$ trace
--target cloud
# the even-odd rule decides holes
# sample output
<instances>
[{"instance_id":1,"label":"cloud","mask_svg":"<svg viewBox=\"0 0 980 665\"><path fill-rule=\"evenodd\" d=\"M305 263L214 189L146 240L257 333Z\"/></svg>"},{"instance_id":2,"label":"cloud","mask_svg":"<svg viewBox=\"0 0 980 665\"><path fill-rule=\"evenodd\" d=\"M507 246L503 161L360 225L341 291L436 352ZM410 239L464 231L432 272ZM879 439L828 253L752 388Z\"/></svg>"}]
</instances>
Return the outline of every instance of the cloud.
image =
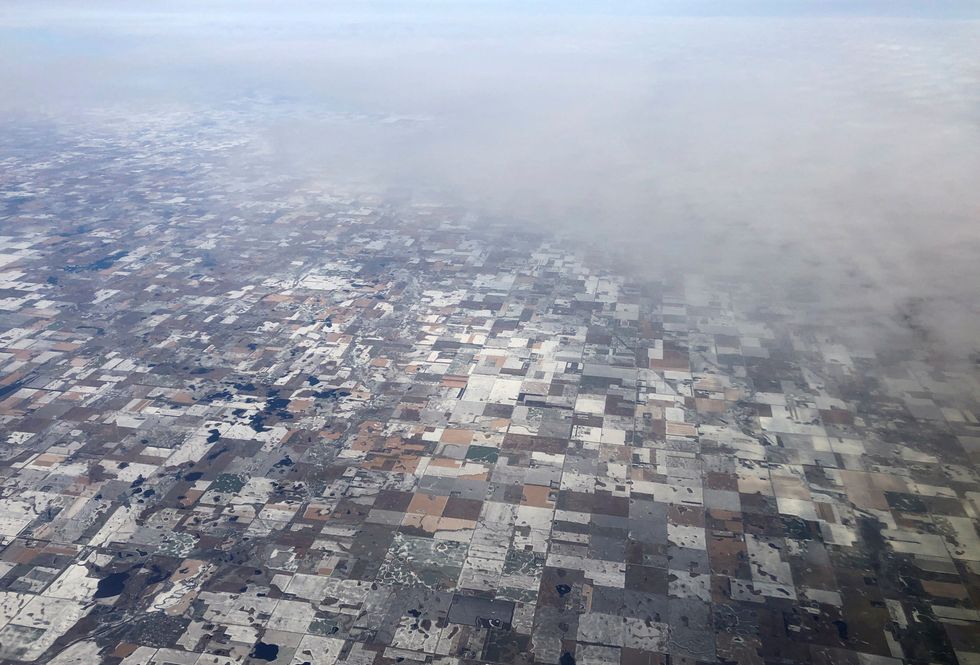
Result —
<instances>
[{"instance_id":1,"label":"cloud","mask_svg":"<svg viewBox=\"0 0 980 665\"><path fill-rule=\"evenodd\" d=\"M760 301L809 290L815 315L860 316L928 337L927 343L962 356L974 348L980 332L976 284L980 284L980 191L975 182L980 169L980 24L965 4L945 4L946 16L931 15L920 4L862 3L686 4L620 5L615 13L591 5L458 3L392 4L172 4L21 4L3 20L0 87L19 91L0 105L6 117L41 114L67 124L80 112L115 106L148 110L163 105L216 108L273 98L248 125L249 140L264 146L271 167L293 175L346 179L433 193L474 209L622 252L634 268L652 274L686 271L755 284Z\"/></svg>"}]
</instances>

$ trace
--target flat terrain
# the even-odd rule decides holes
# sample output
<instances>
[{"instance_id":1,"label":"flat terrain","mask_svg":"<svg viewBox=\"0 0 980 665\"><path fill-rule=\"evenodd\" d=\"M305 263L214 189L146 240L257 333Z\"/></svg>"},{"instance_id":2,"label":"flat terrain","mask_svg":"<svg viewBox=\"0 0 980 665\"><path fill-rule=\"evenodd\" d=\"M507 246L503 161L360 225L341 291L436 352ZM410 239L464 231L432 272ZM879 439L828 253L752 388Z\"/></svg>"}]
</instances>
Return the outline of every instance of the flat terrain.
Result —
<instances>
[{"instance_id":1,"label":"flat terrain","mask_svg":"<svg viewBox=\"0 0 980 665\"><path fill-rule=\"evenodd\" d=\"M285 182L244 168L232 178L200 143L172 138L169 150L142 150L159 135L68 141L22 128L0 174L0 519L0 657L5 662L168 664L559 663L563 665L718 663L980 663L979 411L976 367L932 364L919 343L912 313L908 348L852 342L837 321L812 317L805 302L758 303L747 286L682 274L640 279L576 245L476 219L464 210L306 182Z\"/></svg>"}]
</instances>

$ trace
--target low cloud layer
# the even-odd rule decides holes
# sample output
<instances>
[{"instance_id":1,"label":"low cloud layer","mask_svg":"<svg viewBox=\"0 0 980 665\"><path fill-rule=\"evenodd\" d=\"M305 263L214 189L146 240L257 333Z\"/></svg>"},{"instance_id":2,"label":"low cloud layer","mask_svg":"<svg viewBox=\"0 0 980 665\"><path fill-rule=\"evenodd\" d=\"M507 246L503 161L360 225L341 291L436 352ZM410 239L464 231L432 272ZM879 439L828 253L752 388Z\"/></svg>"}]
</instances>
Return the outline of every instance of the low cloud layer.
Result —
<instances>
[{"instance_id":1,"label":"low cloud layer","mask_svg":"<svg viewBox=\"0 0 980 665\"><path fill-rule=\"evenodd\" d=\"M943 14L929 13L914 3L710 3L622 5L616 13L584 5L454 3L300 4L16 4L0 22L0 88L17 91L0 102L3 119L42 119L69 131L75 117L109 109L151 126L155 108L215 109L257 106L246 139L263 149L269 168L314 179L356 181L440 197L475 210L625 252L634 271L703 273L758 284L761 297L783 297L805 285L814 295L814 313L865 310L869 317L918 330L940 351L966 357L980 339L980 186L980 23L967 4L947 4Z\"/></svg>"}]
</instances>

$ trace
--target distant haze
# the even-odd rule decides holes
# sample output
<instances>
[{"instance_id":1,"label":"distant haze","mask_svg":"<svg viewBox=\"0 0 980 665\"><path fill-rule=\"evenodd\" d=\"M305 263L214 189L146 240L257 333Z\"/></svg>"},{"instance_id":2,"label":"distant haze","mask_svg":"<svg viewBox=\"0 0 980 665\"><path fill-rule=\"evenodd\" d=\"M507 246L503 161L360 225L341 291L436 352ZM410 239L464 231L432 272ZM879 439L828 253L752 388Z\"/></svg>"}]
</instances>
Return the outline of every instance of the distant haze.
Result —
<instances>
[{"instance_id":1,"label":"distant haze","mask_svg":"<svg viewBox=\"0 0 980 665\"><path fill-rule=\"evenodd\" d=\"M630 270L705 274L757 284L762 297L782 297L802 285L815 293L814 316L849 309L900 326L911 317L937 351L966 357L980 340L980 21L976 3L807 2L573 3L408 2L348 3L7 2L0 21L0 121L42 121L69 133L79 118L120 117L152 127L155 111L256 107L244 138L259 149L270 170L325 181L350 181L462 203L479 215L492 215L626 253Z\"/></svg>"}]
</instances>

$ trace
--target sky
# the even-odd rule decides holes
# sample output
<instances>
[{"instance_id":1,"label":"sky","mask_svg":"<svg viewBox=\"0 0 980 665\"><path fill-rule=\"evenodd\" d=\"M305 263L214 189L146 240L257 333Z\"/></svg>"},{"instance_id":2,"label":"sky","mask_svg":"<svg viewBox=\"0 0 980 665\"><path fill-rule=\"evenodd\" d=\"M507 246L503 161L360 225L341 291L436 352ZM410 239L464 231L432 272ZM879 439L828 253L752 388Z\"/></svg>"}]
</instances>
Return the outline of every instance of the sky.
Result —
<instances>
[{"instance_id":1,"label":"sky","mask_svg":"<svg viewBox=\"0 0 980 665\"><path fill-rule=\"evenodd\" d=\"M261 147L271 169L326 181L343 179L417 192L489 215L621 252L625 268L657 276L669 272L704 274L756 285L760 300L808 291L814 316L861 316L899 329L912 317L938 352L968 358L980 336L980 2L620 2L58 2L6 0L0 15L0 123L46 122L68 133L80 117L129 118L132 123L153 123L154 113L260 107L244 138Z\"/></svg>"}]
</instances>

